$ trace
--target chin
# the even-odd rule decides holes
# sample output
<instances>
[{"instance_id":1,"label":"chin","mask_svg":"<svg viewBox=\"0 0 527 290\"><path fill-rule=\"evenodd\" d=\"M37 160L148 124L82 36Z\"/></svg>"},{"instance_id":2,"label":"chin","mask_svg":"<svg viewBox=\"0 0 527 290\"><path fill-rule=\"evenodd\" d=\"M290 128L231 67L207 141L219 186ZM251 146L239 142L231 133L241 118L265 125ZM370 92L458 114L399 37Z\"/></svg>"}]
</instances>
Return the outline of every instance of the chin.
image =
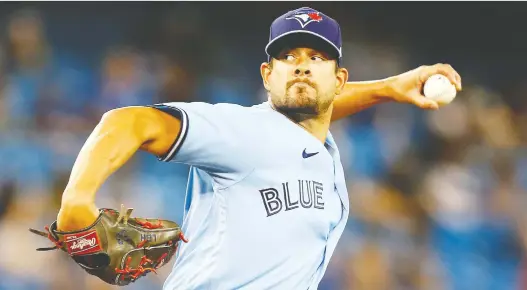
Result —
<instances>
[{"instance_id":1,"label":"chin","mask_svg":"<svg viewBox=\"0 0 527 290\"><path fill-rule=\"evenodd\" d=\"M292 88L286 92L285 96L276 96L271 98L275 109L295 120L298 121L311 118L320 114L324 111L324 104L321 103L316 91L304 90L296 90Z\"/></svg>"},{"instance_id":2,"label":"chin","mask_svg":"<svg viewBox=\"0 0 527 290\"><path fill-rule=\"evenodd\" d=\"M283 104L274 105L278 110L294 119L299 119L301 115L303 119L306 118L318 115L319 113L319 108L318 104L314 101L310 102L300 102L297 100L293 99Z\"/></svg>"},{"instance_id":3,"label":"chin","mask_svg":"<svg viewBox=\"0 0 527 290\"><path fill-rule=\"evenodd\" d=\"M289 92L286 96L286 100L285 105L293 109L303 110L308 111L312 111L317 110L318 106L319 106L317 98L316 92L311 92L307 91L297 92L299 91Z\"/></svg>"}]
</instances>

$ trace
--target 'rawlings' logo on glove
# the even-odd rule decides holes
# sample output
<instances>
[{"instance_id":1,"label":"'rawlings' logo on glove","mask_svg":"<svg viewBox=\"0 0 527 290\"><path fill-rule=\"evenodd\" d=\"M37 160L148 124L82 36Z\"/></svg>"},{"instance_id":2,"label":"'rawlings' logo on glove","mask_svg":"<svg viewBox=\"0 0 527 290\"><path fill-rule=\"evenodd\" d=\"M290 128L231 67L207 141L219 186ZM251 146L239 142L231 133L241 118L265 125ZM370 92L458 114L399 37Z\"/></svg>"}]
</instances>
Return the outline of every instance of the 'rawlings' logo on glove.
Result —
<instances>
[{"instance_id":1,"label":"'rawlings' logo on glove","mask_svg":"<svg viewBox=\"0 0 527 290\"><path fill-rule=\"evenodd\" d=\"M98 237L96 231L90 231L88 232L79 233L77 234L65 235L65 241L67 245L67 250L70 255L74 255L87 254L97 252L101 250L101 248Z\"/></svg>"},{"instance_id":2,"label":"'rawlings' logo on glove","mask_svg":"<svg viewBox=\"0 0 527 290\"><path fill-rule=\"evenodd\" d=\"M75 231L63 232L57 230L57 221L46 227L44 232L29 228L30 232L46 238L53 243L54 247L37 248L37 251L61 250L68 253L70 258L90 274L109 284L123 286L130 284L147 275L166 265L177 252L179 242L189 242L184 236L179 225L174 221L149 218L130 217L132 208L126 209L123 204L120 211L107 208L100 209L99 218L89 227Z\"/></svg>"},{"instance_id":3,"label":"'rawlings' logo on glove","mask_svg":"<svg viewBox=\"0 0 527 290\"><path fill-rule=\"evenodd\" d=\"M73 242L73 244L70 248L71 250L76 249L82 250L85 246L89 246L93 247L96 243L96 239L94 238L93 238L89 240L82 238L77 242Z\"/></svg>"}]
</instances>

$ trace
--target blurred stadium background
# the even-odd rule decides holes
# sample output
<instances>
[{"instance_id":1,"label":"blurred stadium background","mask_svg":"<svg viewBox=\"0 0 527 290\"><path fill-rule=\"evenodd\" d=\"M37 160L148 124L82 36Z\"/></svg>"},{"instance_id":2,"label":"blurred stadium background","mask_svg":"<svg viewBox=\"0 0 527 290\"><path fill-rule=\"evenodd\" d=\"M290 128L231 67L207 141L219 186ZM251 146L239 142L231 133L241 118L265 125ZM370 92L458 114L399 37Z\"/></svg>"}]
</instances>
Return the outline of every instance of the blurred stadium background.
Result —
<instances>
[{"instance_id":1,"label":"blurred stadium background","mask_svg":"<svg viewBox=\"0 0 527 290\"><path fill-rule=\"evenodd\" d=\"M289 9L308 6L318 9L341 21L344 41L344 66L351 71L351 80L379 79L404 72L420 65L444 62L452 64L463 77L464 90L452 104L436 112L425 112L408 105L384 104L336 123L331 127L340 147L348 181L352 209L348 226L320 288L368 290L387 289L463 289L494 290L525 289L524 255L527 244L525 213L527 182L527 97L527 41L524 35L527 20L519 4L472 2L399 3L317 2L232 2L29 3L3 2L0 6L0 290L53 289L113 289L86 274L63 255L53 252L35 252L35 248L49 245L47 241L28 232L28 227L42 227L56 218L62 192L79 149L104 112L115 107L173 101L233 102L249 106L265 100L258 68L266 58L264 50L271 21ZM187 166L161 164L153 156L138 154L133 160L112 177L98 195L98 206L117 207L123 202L138 215L160 216L181 222ZM159 289L172 266L168 266L158 275L142 279L126 289Z\"/></svg>"}]
</instances>

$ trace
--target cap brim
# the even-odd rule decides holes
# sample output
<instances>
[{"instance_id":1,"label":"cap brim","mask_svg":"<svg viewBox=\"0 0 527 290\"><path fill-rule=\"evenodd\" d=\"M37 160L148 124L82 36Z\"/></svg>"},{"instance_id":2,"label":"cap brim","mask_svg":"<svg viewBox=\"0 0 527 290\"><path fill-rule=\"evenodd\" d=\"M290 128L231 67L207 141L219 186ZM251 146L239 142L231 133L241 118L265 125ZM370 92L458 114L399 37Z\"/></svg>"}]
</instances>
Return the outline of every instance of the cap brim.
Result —
<instances>
[{"instance_id":1,"label":"cap brim","mask_svg":"<svg viewBox=\"0 0 527 290\"><path fill-rule=\"evenodd\" d=\"M324 51L335 57L337 60L341 58L342 54L341 49L336 46L330 41L326 38L319 34L310 31L304 30L294 30L283 34L270 41L265 48L265 52L266 52L268 56L275 57L283 49L287 47L295 47L304 46L311 47L315 49Z\"/></svg>"}]
</instances>

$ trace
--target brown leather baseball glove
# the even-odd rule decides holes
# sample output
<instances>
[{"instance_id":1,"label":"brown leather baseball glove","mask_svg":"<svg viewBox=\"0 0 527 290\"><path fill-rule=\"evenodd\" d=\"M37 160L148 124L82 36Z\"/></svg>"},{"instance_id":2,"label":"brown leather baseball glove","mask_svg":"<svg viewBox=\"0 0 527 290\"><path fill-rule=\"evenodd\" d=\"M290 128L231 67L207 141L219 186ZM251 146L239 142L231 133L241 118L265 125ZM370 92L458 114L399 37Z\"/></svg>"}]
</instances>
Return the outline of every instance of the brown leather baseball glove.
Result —
<instances>
[{"instance_id":1,"label":"brown leather baseball glove","mask_svg":"<svg viewBox=\"0 0 527 290\"><path fill-rule=\"evenodd\" d=\"M72 259L90 274L98 277L109 284L123 286L136 281L139 278L167 264L177 251L179 240L187 242L178 224L167 220L139 218L130 218L131 208L125 211L123 205L120 212L113 209L101 209L98 219L89 227L75 231L69 232L57 231L56 220L49 227L45 227L46 232L30 229L30 232L46 237L54 243L54 247L36 249L42 251L60 249L68 253Z\"/></svg>"}]
</instances>

